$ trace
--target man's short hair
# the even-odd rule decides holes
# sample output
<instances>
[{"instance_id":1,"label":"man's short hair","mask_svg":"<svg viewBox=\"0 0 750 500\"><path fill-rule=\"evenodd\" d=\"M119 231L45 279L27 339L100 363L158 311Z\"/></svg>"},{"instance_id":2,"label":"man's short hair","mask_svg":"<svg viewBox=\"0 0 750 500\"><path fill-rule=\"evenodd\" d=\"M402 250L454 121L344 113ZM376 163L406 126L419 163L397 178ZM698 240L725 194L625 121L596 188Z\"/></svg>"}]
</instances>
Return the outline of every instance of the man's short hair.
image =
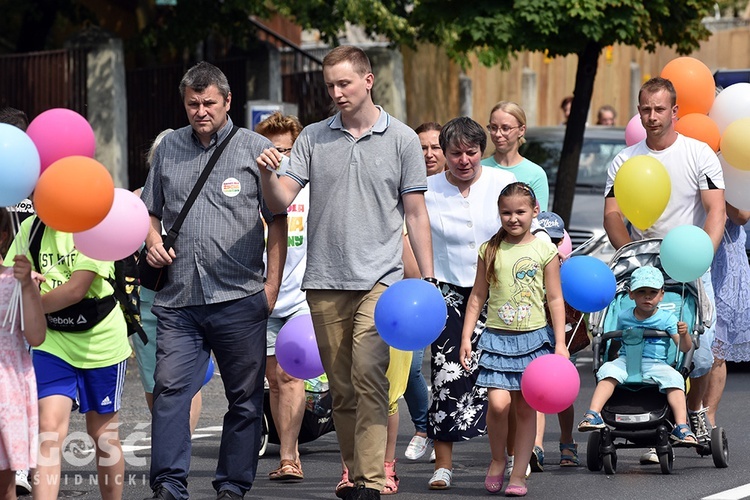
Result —
<instances>
[{"instance_id":1,"label":"man's short hair","mask_svg":"<svg viewBox=\"0 0 750 500\"><path fill-rule=\"evenodd\" d=\"M647 81L642 85L638 95L638 101L640 104L641 96L645 93L651 95L661 91L667 91L670 95L672 108L676 105L677 94L675 88L670 80L660 77L653 77Z\"/></svg>"},{"instance_id":2,"label":"man's short hair","mask_svg":"<svg viewBox=\"0 0 750 500\"><path fill-rule=\"evenodd\" d=\"M201 61L189 69L183 77L179 85L180 96L184 100L186 90L188 87L197 92L202 92L211 85L215 85L223 97L226 102L231 92L229 84L225 75L219 68L205 61Z\"/></svg>"},{"instance_id":3,"label":"man's short hair","mask_svg":"<svg viewBox=\"0 0 750 500\"><path fill-rule=\"evenodd\" d=\"M323 59L323 67L330 67L345 62L349 62L356 73L362 76L372 73L372 67L369 59L365 52L360 48L348 45L342 45L331 50Z\"/></svg>"},{"instance_id":4,"label":"man's short hair","mask_svg":"<svg viewBox=\"0 0 750 500\"><path fill-rule=\"evenodd\" d=\"M6 123L15 126L24 131L27 129L29 122L26 113L15 108L9 107L2 107L0 110L0 123Z\"/></svg>"}]
</instances>

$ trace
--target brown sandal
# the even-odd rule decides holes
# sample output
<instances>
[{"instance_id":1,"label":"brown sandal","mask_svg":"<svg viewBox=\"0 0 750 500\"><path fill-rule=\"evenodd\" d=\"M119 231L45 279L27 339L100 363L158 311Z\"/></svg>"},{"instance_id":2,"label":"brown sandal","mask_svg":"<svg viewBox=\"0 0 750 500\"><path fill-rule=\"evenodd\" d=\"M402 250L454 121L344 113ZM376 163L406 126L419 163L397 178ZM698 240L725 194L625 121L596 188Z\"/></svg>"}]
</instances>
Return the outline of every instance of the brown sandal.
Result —
<instances>
[{"instance_id":1,"label":"brown sandal","mask_svg":"<svg viewBox=\"0 0 750 500\"><path fill-rule=\"evenodd\" d=\"M301 468L301 464L297 461L286 459L282 459L278 468L269 473L269 479L279 481L300 481L304 479L304 475Z\"/></svg>"}]
</instances>

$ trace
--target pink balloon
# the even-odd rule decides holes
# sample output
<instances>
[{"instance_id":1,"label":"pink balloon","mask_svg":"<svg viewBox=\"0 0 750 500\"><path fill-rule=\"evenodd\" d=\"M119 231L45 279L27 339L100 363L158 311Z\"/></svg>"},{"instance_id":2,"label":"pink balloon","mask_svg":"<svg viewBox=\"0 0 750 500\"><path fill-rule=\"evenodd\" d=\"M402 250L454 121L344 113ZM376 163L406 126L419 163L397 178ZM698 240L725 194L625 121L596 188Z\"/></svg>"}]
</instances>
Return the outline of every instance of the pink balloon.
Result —
<instances>
[{"instance_id":1,"label":"pink balloon","mask_svg":"<svg viewBox=\"0 0 750 500\"><path fill-rule=\"evenodd\" d=\"M564 230L564 234L563 239L559 247L558 246L558 251L563 258L567 258L573 250L571 238L566 230Z\"/></svg>"},{"instance_id":2,"label":"pink balloon","mask_svg":"<svg viewBox=\"0 0 750 500\"><path fill-rule=\"evenodd\" d=\"M63 108L55 108L45 111L32 120L27 129L27 135L32 139L38 150L41 162L41 172L57 160L70 156L85 156L93 159L95 152L95 136L92 128L85 118L74 111Z\"/></svg>"},{"instance_id":3,"label":"pink balloon","mask_svg":"<svg viewBox=\"0 0 750 500\"><path fill-rule=\"evenodd\" d=\"M556 414L570 407L578 396L580 385L580 378L574 364L564 357L556 354L546 354L535 359L526 367L521 380L521 390L524 398L531 407L540 412L548 414Z\"/></svg>"},{"instance_id":4,"label":"pink balloon","mask_svg":"<svg viewBox=\"0 0 750 500\"><path fill-rule=\"evenodd\" d=\"M74 233L73 238L76 249L85 255L91 258L104 261L112 261L122 259L136 252L142 245L149 231L150 219L147 208L138 196L127 190L115 187L114 199L112 207L104 219L94 227L85 231Z\"/></svg>"},{"instance_id":5,"label":"pink balloon","mask_svg":"<svg viewBox=\"0 0 750 500\"><path fill-rule=\"evenodd\" d=\"M631 146L645 139L646 139L646 131L642 124L641 119L639 114L637 114L631 118L626 127L625 132L625 141L627 146Z\"/></svg>"}]
</instances>

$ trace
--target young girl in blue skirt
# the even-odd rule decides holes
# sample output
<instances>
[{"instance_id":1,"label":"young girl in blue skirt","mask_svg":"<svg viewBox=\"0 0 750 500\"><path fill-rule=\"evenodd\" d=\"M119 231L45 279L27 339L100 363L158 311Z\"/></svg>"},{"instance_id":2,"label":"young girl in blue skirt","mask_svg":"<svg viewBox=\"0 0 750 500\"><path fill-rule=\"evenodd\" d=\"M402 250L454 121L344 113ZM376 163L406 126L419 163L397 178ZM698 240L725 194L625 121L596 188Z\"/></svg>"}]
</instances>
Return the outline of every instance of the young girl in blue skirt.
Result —
<instances>
[{"instance_id":1,"label":"young girl in blue skirt","mask_svg":"<svg viewBox=\"0 0 750 500\"><path fill-rule=\"evenodd\" d=\"M487 423L492 459L486 475L485 486L488 492L497 493L502 489L506 462L505 452L511 401L515 403L517 414L515 450L515 463L505 491L505 496L526 496L525 470L531 456L536 432L536 413L524 400L521 390L521 376L526 367L535 358L552 352L569 358L564 338L565 313L560 280L560 263L557 249L553 244L535 237L530 231L532 220L538 213L534 192L527 184L517 182L508 185L499 195L498 204L502 227L491 239L480 246L475 283L467 304L460 355L461 362L467 370L472 353L470 339L480 311L489 297L486 328L477 346L481 352L477 385L488 388L489 405ZM545 291L553 328L547 328L544 305Z\"/></svg>"}]
</instances>

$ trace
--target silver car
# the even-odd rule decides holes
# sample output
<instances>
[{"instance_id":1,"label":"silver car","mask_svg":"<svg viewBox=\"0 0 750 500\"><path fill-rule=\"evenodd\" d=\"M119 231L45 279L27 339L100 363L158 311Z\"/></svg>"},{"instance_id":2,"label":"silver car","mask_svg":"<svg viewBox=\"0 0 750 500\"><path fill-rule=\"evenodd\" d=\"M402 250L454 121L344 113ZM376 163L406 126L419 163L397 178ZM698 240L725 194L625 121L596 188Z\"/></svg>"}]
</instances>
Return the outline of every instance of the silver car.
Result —
<instances>
[{"instance_id":1,"label":"silver car","mask_svg":"<svg viewBox=\"0 0 750 500\"><path fill-rule=\"evenodd\" d=\"M614 127L588 126L585 130L570 224L566 229L571 238L575 254L585 254L595 256L607 263L615 253L603 229L604 192L608 168L615 156L626 147L624 128ZM551 209L560 157L565 133L565 127L532 127L527 129L525 136L527 141L520 149L520 154L543 167L547 173L550 189L550 206L546 208Z\"/></svg>"}]
</instances>

